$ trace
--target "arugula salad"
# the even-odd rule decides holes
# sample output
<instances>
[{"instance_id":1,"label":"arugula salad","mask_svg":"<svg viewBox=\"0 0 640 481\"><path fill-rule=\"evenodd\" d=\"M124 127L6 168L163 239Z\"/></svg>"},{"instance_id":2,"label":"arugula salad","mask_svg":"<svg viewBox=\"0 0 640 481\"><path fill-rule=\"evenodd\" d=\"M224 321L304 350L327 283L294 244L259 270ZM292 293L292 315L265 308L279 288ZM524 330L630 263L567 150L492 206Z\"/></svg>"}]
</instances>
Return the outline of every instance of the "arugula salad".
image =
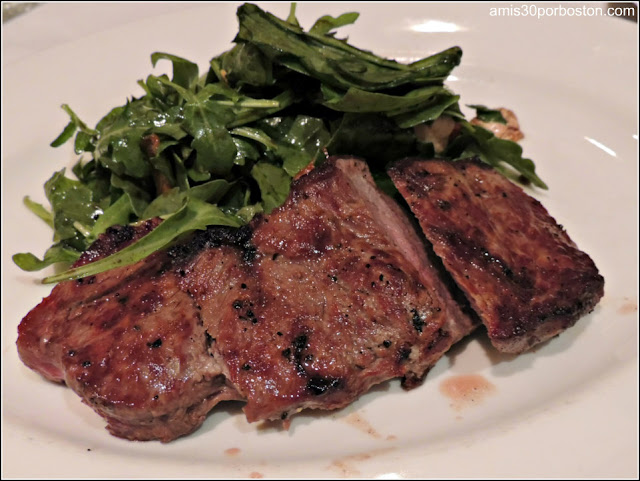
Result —
<instances>
[{"instance_id":1,"label":"arugula salad","mask_svg":"<svg viewBox=\"0 0 640 481\"><path fill-rule=\"evenodd\" d=\"M311 164L323 161L328 155L345 154L366 158L379 186L392 195L395 189L385 173L385 164L407 156L437 157L452 160L476 156L507 175L518 177L538 187L546 189L531 160L522 157L522 148L516 143L495 137L491 132L466 120L460 108L460 98L443 83L461 60L462 50L456 46L407 65L383 58L336 37L336 29L356 22L359 13L320 17L307 31L297 22L294 3L286 20L280 19L252 4L243 4L237 11L239 28L233 48L211 59L207 72L202 74L194 62L166 53L152 53L152 66L164 60L172 63L172 77L151 75L137 82L145 94L109 111L92 129L67 105L62 105L71 121L51 144L55 148L73 139L75 152L81 156L69 175L64 169L54 173L44 186L50 209L25 197L26 206L51 226L54 232L53 243L41 259L30 253L15 254L12 259L22 270L35 271L57 263L72 264L109 226L132 223L159 216L165 220L149 234L128 247L101 260L44 278L45 284L87 276L135 262L169 245L184 234L213 225L241 226L260 213L268 213L286 200L293 178ZM460 130L444 150L435 152L434 145L417 137L415 126L432 123L444 115L455 120ZM504 122L499 113L480 105L472 105L484 118Z\"/></svg>"}]
</instances>

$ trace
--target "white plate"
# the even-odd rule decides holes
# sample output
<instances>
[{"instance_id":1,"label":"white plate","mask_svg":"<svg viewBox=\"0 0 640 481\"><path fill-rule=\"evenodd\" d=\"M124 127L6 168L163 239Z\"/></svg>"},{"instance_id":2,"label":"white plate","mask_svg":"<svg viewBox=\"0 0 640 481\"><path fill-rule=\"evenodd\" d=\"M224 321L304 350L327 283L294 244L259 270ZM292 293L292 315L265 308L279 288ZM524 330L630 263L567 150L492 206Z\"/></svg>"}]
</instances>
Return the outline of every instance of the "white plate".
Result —
<instances>
[{"instance_id":1,"label":"white plate","mask_svg":"<svg viewBox=\"0 0 640 481\"><path fill-rule=\"evenodd\" d=\"M43 181L73 158L71 144L55 150L47 147L68 121L60 105L67 102L91 125L128 96L142 94L134 82L152 72L149 57L153 51L166 51L197 61L203 70L211 57L227 49L236 31L235 4L46 4L3 27L2 261L3 477L318 477L637 477L637 317L637 222L638 218L637 105L637 25L620 19L559 15L546 17L492 16L492 8L510 4L298 4L298 17L307 28L320 14L358 10L362 15L355 25L344 29L354 45L404 60L415 59L456 44L464 49L463 61L449 83L466 104L478 103L515 109L525 133L524 152L534 160L550 191L534 192L580 246L591 255L606 279L606 295L597 309L564 334L533 352L514 359L497 355L480 334L462 343L436 365L422 387L404 393L396 381L387 383L341 412L295 417L290 431L246 424L237 405L220 405L195 434L169 444L129 442L114 438L103 429L103 421L66 388L47 383L20 363L15 350L16 325L51 289L38 284L39 274L23 273L13 265L10 255L21 250L42 254L52 237L47 227L20 204L25 193L42 202ZM439 390L446 379L476 373L496 386L493 394L459 411ZM264 6L282 17L288 13L288 3ZM168 71L170 65L159 65L155 72Z\"/></svg>"}]
</instances>

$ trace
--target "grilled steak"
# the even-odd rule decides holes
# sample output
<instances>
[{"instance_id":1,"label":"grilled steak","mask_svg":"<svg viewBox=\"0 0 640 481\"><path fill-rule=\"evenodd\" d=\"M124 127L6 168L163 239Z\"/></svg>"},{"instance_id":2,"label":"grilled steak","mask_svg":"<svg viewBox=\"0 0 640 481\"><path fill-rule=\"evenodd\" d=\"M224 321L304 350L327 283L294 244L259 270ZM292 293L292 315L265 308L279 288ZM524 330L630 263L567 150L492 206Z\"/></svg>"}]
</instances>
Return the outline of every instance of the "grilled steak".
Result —
<instances>
[{"instance_id":1,"label":"grilled steak","mask_svg":"<svg viewBox=\"0 0 640 481\"><path fill-rule=\"evenodd\" d=\"M574 324L579 317L592 310L603 295L604 281L590 257L579 249L541 204L489 166L477 160L450 162L435 160L406 159L395 164L389 170L390 176L418 219L425 235L486 326L493 345L503 352L519 353L558 334Z\"/></svg>"},{"instance_id":2,"label":"grilled steak","mask_svg":"<svg viewBox=\"0 0 640 481\"><path fill-rule=\"evenodd\" d=\"M24 318L19 327L18 350L24 363L50 380L64 382L81 396L83 400L107 420L109 430L117 436L132 439L159 439L166 441L191 431L202 423L210 408L222 399L240 399L235 390L227 385L222 366L207 352L207 339L198 308L188 294L179 289L177 275L166 270L172 264L166 252L159 252L136 264L82 279L60 283L47 298ZM153 220L136 227L111 228L82 257L78 264L95 260L120 249L151 230L158 222Z\"/></svg>"},{"instance_id":3,"label":"grilled steak","mask_svg":"<svg viewBox=\"0 0 640 481\"><path fill-rule=\"evenodd\" d=\"M107 420L109 430L119 437L168 441L199 427L210 408L223 399L243 399L248 420L285 419L304 408L335 409L349 404L375 384L400 376L407 388L416 385L449 347L476 326L462 311L427 256L424 246L402 210L376 188L364 161L336 157L293 183L289 198L283 206L240 229L215 227L193 235L189 240L135 264L76 281L63 282L54 288L52 294L26 316L19 327L18 350L25 364L52 380L64 381ZM154 227L154 222L131 228L111 229L79 262L87 262L117 250Z\"/></svg>"}]
</instances>

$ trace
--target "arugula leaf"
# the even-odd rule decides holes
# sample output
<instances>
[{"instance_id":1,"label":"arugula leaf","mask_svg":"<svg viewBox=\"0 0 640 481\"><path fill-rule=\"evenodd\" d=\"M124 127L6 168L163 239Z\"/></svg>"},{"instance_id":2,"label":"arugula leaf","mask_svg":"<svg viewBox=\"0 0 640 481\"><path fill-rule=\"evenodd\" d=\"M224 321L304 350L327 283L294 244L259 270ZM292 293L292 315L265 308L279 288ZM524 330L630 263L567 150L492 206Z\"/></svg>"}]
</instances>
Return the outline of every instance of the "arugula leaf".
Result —
<instances>
[{"instance_id":1,"label":"arugula leaf","mask_svg":"<svg viewBox=\"0 0 640 481\"><path fill-rule=\"evenodd\" d=\"M400 128L394 121L381 114L357 114L347 113L337 124L327 148L330 155L354 155L366 159L373 170L384 170L384 166L389 162L418 153L417 140L413 129Z\"/></svg>"},{"instance_id":2,"label":"arugula leaf","mask_svg":"<svg viewBox=\"0 0 640 481\"><path fill-rule=\"evenodd\" d=\"M157 113L148 109L142 101L129 101L125 106L114 109L98 123L97 129L99 132L93 153L94 159L119 176L127 175L136 178L143 178L151 175L152 167L140 146L143 137L153 123Z\"/></svg>"},{"instance_id":3,"label":"arugula leaf","mask_svg":"<svg viewBox=\"0 0 640 481\"><path fill-rule=\"evenodd\" d=\"M202 102L195 101L185 105L185 129L194 137L191 145L198 154L194 163L194 170L199 173L209 173L219 175L227 175L233 166L237 151L231 135L225 126L225 120L216 105L210 99Z\"/></svg>"},{"instance_id":4,"label":"arugula leaf","mask_svg":"<svg viewBox=\"0 0 640 481\"><path fill-rule=\"evenodd\" d=\"M359 13L355 12L352 12L343 14L338 17L334 17L327 15L323 16L316 21L309 31L309 34L324 35L328 34L333 30L339 27L355 23L359 16Z\"/></svg>"},{"instance_id":5,"label":"arugula leaf","mask_svg":"<svg viewBox=\"0 0 640 481\"><path fill-rule=\"evenodd\" d=\"M80 182L65 177L65 168L54 174L45 184L46 195L53 209L53 222L56 234L56 240L61 240L73 238L77 235L76 223L89 227L93 226L97 215L102 214L102 209L94 201L92 193L87 187Z\"/></svg>"},{"instance_id":6,"label":"arugula leaf","mask_svg":"<svg viewBox=\"0 0 640 481\"><path fill-rule=\"evenodd\" d=\"M252 170L251 174L258 184L262 195L262 202L265 213L269 213L275 208L281 205L286 199L288 195L290 186L291 178L282 168L266 163L255 164Z\"/></svg>"},{"instance_id":7,"label":"arugula leaf","mask_svg":"<svg viewBox=\"0 0 640 481\"><path fill-rule=\"evenodd\" d=\"M58 137L51 142L50 147L57 147L67 142L73 135L77 130L77 125L72 119L64 129Z\"/></svg>"},{"instance_id":8,"label":"arugula leaf","mask_svg":"<svg viewBox=\"0 0 640 481\"><path fill-rule=\"evenodd\" d=\"M152 65L155 67L159 59L166 59L171 61L173 65L173 76L172 81L177 84L185 88L189 89L194 87L198 79L199 71L197 64L180 57L166 53L155 52L151 56Z\"/></svg>"},{"instance_id":9,"label":"arugula leaf","mask_svg":"<svg viewBox=\"0 0 640 481\"><path fill-rule=\"evenodd\" d=\"M301 115L294 117L274 117L258 124L262 130L270 135L275 144L270 147L282 161L284 170L292 177L321 156L321 151L330 142L330 134L323 120L318 118Z\"/></svg>"},{"instance_id":10,"label":"arugula leaf","mask_svg":"<svg viewBox=\"0 0 640 481\"><path fill-rule=\"evenodd\" d=\"M458 102L459 96L451 94L445 87L437 86L424 87L412 90L404 95L393 95L377 92L370 92L354 88L350 88L346 93L342 93L328 86L323 86L322 91L325 98L323 105L335 110L354 113L367 113L380 112L395 120L399 127L406 128L437 119L450 106Z\"/></svg>"},{"instance_id":11,"label":"arugula leaf","mask_svg":"<svg viewBox=\"0 0 640 481\"><path fill-rule=\"evenodd\" d=\"M42 282L47 283L53 283L65 280L70 280L97 274L115 268L131 264L143 259L149 255L168 246L173 240L184 234L197 230L204 230L210 225L224 225L238 227L242 224L236 217L225 213L217 207L194 198L189 198L181 208L148 234L132 244L112 255L94 262L83 265L52 276L46 277Z\"/></svg>"},{"instance_id":12,"label":"arugula leaf","mask_svg":"<svg viewBox=\"0 0 640 481\"><path fill-rule=\"evenodd\" d=\"M143 213L152 199L152 195L151 192L155 192L155 188L151 184L150 179L145 179L146 183L142 183L126 177L121 177L112 172L110 180L112 187L117 190L120 194L124 193L128 194L132 207L134 213L138 218L142 218Z\"/></svg>"},{"instance_id":13,"label":"arugula leaf","mask_svg":"<svg viewBox=\"0 0 640 481\"><path fill-rule=\"evenodd\" d=\"M220 199L226 194L232 185L224 179L216 179L183 191L176 187L161 195L155 198L144 211L142 218L148 218L164 216L168 215L179 210L189 197L213 204L217 204Z\"/></svg>"},{"instance_id":14,"label":"arugula leaf","mask_svg":"<svg viewBox=\"0 0 640 481\"><path fill-rule=\"evenodd\" d=\"M476 110L476 117L480 120L484 122L495 122L504 124L508 123L499 110L491 109L483 105L468 105L467 106Z\"/></svg>"},{"instance_id":15,"label":"arugula leaf","mask_svg":"<svg viewBox=\"0 0 640 481\"><path fill-rule=\"evenodd\" d=\"M220 65L220 72L224 71L223 78L228 84L234 86L249 85L259 87L272 85L274 81L272 64L256 46L247 43L237 45L229 51L222 55L219 61Z\"/></svg>"},{"instance_id":16,"label":"arugula leaf","mask_svg":"<svg viewBox=\"0 0 640 481\"><path fill-rule=\"evenodd\" d=\"M87 242L92 242L96 240L100 234L104 233L108 228L114 225L125 225L129 223L131 217L134 212L134 208L132 200L128 193L124 193L100 215L98 217L90 233L87 237Z\"/></svg>"},{"instance_id":17,"label":"arugula leaf","mask_svg":"<svg viewBox=\"0 0 640 481\"><path fill-rule=\"evenodd\" d=\"M334 89L329 86L322 86L322 92L325 100L322 104L332 109L344 112L362 113L381 112L387 112L392 111L396 112L415 108L416 104L422 102L432 99L435 94L448 94L449 92L443 87L437 86L427 87L411 91L405 95L394 95L378 92L371 92L352 87L345 92Z\"/></svg>"},{"instance_id":18,"label":"arugula leaf","mask_svg":"<svg viewBox=\"0 0 640 481\"><path fill-rule=\"evenodd\" d=\"M244 4L238 9L239 31L235 41L251 43L258 47L268 58L299 73L313 77L328 85L345 89L355 87L365 90L373 90L396 87L409 84L426 85L441 81L460 62L462 51L457 46L433 56L428 60L407 65L383 58L356 48L331 36L315 32L305 33L300 27L281 20L252 4Z\"/></svg>"},{"instance_id":19,"label":"arugula leaf","mask_svg":"<svg viewBox=\"0 0 640 481\"><path fill-rule=\"evenodd\" d=\"M62 108L70 117L70 121L63 131L50 145L53 147L57 147L69 140L78 129L83 133L89 136L96 135L96 131L87 127L85 123L80 120L80 119L67 104L63 104Z\"/></svg>"},{"instance_id":20,"label":"arugula leaf","mask_svg":"<svg viewBox=\"0 0 640 481\"><path fill-rule=\"evenodd\" d=\"M30 210L49 225L53 230L54 226L53 217L52 213L45 208L42 204L37 203L33 201L27 196L23 197L23 201L26 206Z\"/></svg>"},{"instance_id":21,"label":"arugula leaf","mask_svg":"<svg viewBox=\"0 0 640 481\"><path fill-rule=\"evenodd\" d=\"M74 249L68 247L61 243L57 243L50 247L46 252L42 260L39 259L31 253L18 253L13 255L12 259L16 265L25 271L35 271L43 269L53 264L62 263L71 263L75 261L80 257L81 253Z\"/></svg>"},{"instance_id":22,"label":"arugula leaf","mask_svg":"<svg viewBox=\"0 0 640 481\"><path fill-rule=\"evenodd\" d=\"M493 133L479 126L463 121L461 123L463 134L445 149L445 154L453 155L457 158L465 158L477 156L483 161L491 165L506 175L512 177L503 164L507 164L535 186L540 188L547 189L547 185L535 174L535 165L531 160L522 157L522 147L514 142L496 137ZM452 153L457 149L457 154ZM460 152L460 146L464 147Z\"/></svg>"}]
</instances>

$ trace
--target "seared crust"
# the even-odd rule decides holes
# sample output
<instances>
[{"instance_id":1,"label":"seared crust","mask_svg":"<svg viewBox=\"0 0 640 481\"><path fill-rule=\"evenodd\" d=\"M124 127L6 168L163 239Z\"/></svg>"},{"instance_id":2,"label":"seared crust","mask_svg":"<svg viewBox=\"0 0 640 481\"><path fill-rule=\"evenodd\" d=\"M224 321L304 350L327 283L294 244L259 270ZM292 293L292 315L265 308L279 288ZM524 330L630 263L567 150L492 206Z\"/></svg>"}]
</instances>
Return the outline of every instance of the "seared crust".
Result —
<instances>
[{"instance_id":1,"label":"seared crust","mask_svg":"<svg viewBox=\"0 0 640 481\"><path fill-rule=\"evenodd\" d=\"M488 165L476 160L453 161L406 159L389 168L390 176L418 219L425 235L486 326L493 345L503 352L519 353L562 332L593 309L603 295L604 281L590 257L578 249L561 226L552 218L541 204Z\"/></svg>"}]
</instances>

